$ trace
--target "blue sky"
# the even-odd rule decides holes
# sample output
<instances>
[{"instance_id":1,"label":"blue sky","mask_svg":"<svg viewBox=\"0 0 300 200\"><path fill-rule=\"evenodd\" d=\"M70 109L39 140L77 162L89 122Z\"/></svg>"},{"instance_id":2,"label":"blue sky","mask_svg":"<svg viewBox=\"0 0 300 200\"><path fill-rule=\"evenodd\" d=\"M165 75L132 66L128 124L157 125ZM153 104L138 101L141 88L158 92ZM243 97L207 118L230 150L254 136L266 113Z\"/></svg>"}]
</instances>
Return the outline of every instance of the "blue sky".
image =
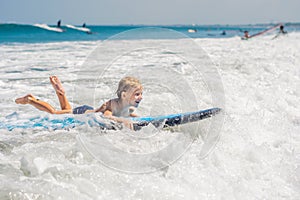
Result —
<instances>
[{"instance_id":1,"label":"blue sky","mask_svg":"<svg viewBox=\"0 0 300 200\"><path fill-rule=\"evenodd\" d=\"M114 25L119 24L155 24L160 25L183 24L248 24L278 22L300 22L300 0L253 0L249 1L239 0L105 0L12 0L0 0L0 23L10 22L25 23L31 24L34 23L42 23L55 24L61 18L62 23L81 24L85 22L89 24L106 25L110 24Z\"/></svg>"}]
</instances>

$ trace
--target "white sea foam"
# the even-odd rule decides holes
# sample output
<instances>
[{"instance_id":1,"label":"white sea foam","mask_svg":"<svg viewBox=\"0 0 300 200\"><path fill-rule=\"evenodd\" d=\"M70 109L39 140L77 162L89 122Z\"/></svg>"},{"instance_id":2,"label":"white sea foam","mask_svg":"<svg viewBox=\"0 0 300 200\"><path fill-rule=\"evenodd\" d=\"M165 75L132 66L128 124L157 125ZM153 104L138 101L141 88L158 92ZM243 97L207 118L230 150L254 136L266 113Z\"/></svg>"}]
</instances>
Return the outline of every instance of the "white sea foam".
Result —
<instances>
[{"instance_id":1,"label":"white sea foam","mask_svg":"<svg viewBox=\"0 0 300 200\"><path fill-rule=\"evenodd\" d=\"M157 132L153 127L149 127L142 132L143 138L148 134L157 135L151 140L138 140L134 133L122 131L100 133L94 127L82 127L66 130L30 130L16 129L12 131L0 130L0 199L173 199L300 199L300 193L300 135L300 96L299 92L300 84L300 34L290 33L289 35L272 40L271 36L259 37L245 42L239 38L219 39L198 39L194 40L207 54L218 69L224 89L225 101L225 118L217 144L207 156L203 157L202 153L211 121L207 120L176 130L174 134L170 131ZM49 115L41 112L28 105L18 105L14 103L14 98L31 93L59 108L59 105L48 79L49 75L56 74L61 78L73 106L85 104L97 106L114 95L119 78L133 70L145 85L144 99L140 106L139 114L144 115L164 114L202 109L213 106L211 91L204 78L195 76L194 68L178 54L174 54L165 47L149 49L148 43L157 44L155 40L110 41L111 45L119 47L103 50L103 63L112 63L105 73L99 72L97 68L92 68L95 49L100 42L66 42L58 43L1 45L0 52L0 97L1 122L5 121L5 117L15 112L16 121L34 117L49 117ZM180 142L157 156L162 159L147 163L147 169L154 169L160 166L169 166L151 173L134 174L117 171L91 156L81 144L80 138L84 131L87 136L97 138L105 137L112 143L105 143L131 153L145 153L154 152L178 141L191 137L195 140L180 158L170 163L160 163L177 156L178 151L183 152ZM102 147L113 154L104 155L111 160L127 169L140 164L138 159L135 163L130 163L129 157L120 158L110 146ZM182 40L159 41L183 48L184 53L196 53L188 46L183 46ZM125 49L138 45L148 47L128 52ZM181 97L189 98L196 105L185 105ZM108 59L110 54L120 55L112 61ZM169 77L165 70L171 66L173 70ZM174 74L180 79L182 84L174 81ZM172 83L178 90L172 90ZM202 51L198 57L204 56Z\"/></svg>"}]
</instances>

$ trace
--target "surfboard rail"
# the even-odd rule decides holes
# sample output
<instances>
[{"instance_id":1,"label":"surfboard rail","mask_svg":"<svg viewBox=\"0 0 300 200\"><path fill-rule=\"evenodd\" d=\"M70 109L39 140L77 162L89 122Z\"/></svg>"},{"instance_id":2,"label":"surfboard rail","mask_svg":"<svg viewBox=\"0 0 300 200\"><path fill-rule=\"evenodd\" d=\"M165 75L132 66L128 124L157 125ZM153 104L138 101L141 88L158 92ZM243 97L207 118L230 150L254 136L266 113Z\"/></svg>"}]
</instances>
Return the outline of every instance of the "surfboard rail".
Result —
<instances>
[{"instance_id":1,"label":"surfboard rail","mask_svg":"<svg viewBox=\"0 0 300 200\"><path fill-rule=\"evenodd\" d=\"M185 113L168 115L165 116L149 117L133 118L133 120L138 122L133 123L134 130L139 130L145 126L147 126L150 124L154 125L156 127L161 127L165 128L171 126L175 126L188 123L194 122L208 118L213 116L219 113L222 110L219 108L210 108L210 109L195 111L197 112L189 112Z\"/></svg>"}]
</instances>

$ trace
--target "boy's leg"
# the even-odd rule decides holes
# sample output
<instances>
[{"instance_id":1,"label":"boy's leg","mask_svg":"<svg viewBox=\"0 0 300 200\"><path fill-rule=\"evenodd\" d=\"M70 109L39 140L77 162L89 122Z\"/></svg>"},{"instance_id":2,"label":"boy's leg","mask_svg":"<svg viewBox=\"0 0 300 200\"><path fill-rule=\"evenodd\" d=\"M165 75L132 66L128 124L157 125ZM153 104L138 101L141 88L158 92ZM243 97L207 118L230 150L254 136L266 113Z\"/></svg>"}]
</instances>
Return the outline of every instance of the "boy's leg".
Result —
<instances>
[{"instance_id":1,"label":"boy's leg","mask_svg":"<svg viewBox=\"0 0 300 200\"><path fill-rule=\"evenodd\" d=\"M41 101L35 98L33 95L29 94L23 97L18 98L14 101L18 104L29 104L33 106L42 111L45 111L52 114L60 114L71 113L71 109L69 110L60 110L58 111L54 109L51 105L46 102Z\"/></svg>"},{"instance_id":2,"label":"boy's leg","mask_svg":"<svg viewBox=\"0 0 300 200\"><path fill-rule=\"evenodd\" d=\"M52 85L55 90L60 103L61 109L62 111L66 110L70 112L71 114L72 109L71 105L69 103L65 94L64 88L63 88L61 83L57 76L50 76L49 78Z\"/></svg>"}]
</instances>

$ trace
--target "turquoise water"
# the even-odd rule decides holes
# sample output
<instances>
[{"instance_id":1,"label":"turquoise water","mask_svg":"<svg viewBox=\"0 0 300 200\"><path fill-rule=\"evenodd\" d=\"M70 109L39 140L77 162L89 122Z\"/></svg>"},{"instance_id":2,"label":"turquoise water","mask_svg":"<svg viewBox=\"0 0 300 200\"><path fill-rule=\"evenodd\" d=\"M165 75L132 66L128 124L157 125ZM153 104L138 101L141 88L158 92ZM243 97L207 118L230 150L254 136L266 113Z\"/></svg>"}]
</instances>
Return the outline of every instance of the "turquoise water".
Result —
<instances>
[{"instance_id":1,"label":"turquoise water","mask_svg":"<svg viewBox=\"0 0 300 200\"><path fill-rule=\"evenodd\" d=\"M65 25L61 26L62 32L58 32L49 30L28 24L18 24L7 23L3 24L0 24L0 43L12 43L16 42L27 43L53 42L66 41L87 41L104 40L111 37L116 34L129 30L137 28L146 28L150 26L136 25L104 26L98 25L87 26L90 30L92 34L87 34L86 32L69 28ZM244 31L247 30L252 34L262 31L270 27L274 26L274 24L262 24L260 25L185 25L163 26L155 26L153 27L167 28L182 33L183 37L198 38L226 38L238 36L242 36ZM300 31L300 24L285 24L285 29L289 32L296 32ZM162 35L159 33L155 33L146 36L142 39L162 39ZM140 39L140 35L135 38L131 39ZM49 25L49 27L55 27L55 25ZM163 39L170 39L167 37Z\"/></svg>"}]
</instances>

